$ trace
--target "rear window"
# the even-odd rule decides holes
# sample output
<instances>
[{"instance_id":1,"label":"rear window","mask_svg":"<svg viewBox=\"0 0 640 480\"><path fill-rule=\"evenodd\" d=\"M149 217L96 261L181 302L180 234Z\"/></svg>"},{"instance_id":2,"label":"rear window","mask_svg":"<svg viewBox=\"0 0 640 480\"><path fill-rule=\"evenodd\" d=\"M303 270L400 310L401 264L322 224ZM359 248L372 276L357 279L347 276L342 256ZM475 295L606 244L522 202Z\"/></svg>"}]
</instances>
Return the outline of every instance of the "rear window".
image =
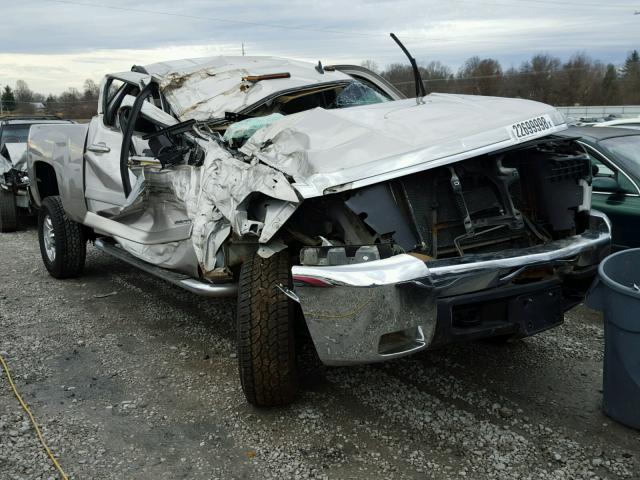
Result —
<instances>
[{"instance_id":1,"label":"rear window","mask_svg":"<svg viewBox=\"0 0 640 480\"><path fill-rule=\"evenodd\" d=\"M0 136L0 147L6 143L26 143L28 139L30 124L15 124L13 125L6 125L2 128L2 132Z\"/></svg>"},{"instance_id":2,"label":"rear window","mask_svg":"<svg viewBox=\"0 0 640 480\"><path fill-rule=\"evenodd\" d=\"M616 137L600 141L599 143L615 154L615 155L634 163L640 166L640 135L634 135L632 136Z\"/></svg>"}]
</instances>

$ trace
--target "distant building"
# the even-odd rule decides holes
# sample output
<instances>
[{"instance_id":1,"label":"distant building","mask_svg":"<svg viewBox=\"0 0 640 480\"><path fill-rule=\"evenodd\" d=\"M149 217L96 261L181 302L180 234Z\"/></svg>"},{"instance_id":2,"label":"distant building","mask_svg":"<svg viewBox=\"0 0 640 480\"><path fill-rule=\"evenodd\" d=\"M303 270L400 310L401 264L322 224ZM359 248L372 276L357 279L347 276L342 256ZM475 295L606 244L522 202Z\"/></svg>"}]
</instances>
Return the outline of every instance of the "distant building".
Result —
<instances>
[{"instance_id":1,"label":"distant building","mask_svg":"<svg viewBox=\"0 0 640 480\"><path fill-rule=\"evenodd\" d=\"M42 102L30 102L30 104L33 108L35 112L44 112L46 109L46 105Z\"/></svg>"},{"instance_id":2,"label":"distant building","mask_svg":"<svg viewBox=\"0 0 640 480\"><path fill-rule=\"evenodd\" d=\"M585 118L599 118L604 119L613 116L617 118L636 117L640 117L640 105L625 105L623 106L582 106L560 107L555 107L566 116L576 119Z\"/></svg>"}]
</instances>

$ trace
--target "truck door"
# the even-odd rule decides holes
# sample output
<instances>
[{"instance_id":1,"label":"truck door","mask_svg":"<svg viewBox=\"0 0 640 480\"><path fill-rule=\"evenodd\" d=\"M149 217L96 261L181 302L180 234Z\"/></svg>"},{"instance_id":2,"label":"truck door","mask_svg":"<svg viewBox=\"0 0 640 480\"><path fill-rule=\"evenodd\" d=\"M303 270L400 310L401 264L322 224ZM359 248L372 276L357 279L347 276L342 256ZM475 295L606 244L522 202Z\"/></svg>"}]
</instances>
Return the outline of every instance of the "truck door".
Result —
<instances>
[{"instance_id":1,"label":"truck door","mask_svg":"<svg viewBox=\"0 0 640 480\"><path fill-rule=\"evenodd\" d=\"M98 114L91 120L88 131L85 154L85 196L88 210L94 213L125 204L126 197L123 187L120 166L121 149L123 140L123 118L118 117L125 114L121 108L124 100L138 94L150 80L149 75L132 72L128 72L120 75L107 77L102 83L99 101ZM131 184L135 183L135 176L129 172Z\"/></svg>"}]
</instances>

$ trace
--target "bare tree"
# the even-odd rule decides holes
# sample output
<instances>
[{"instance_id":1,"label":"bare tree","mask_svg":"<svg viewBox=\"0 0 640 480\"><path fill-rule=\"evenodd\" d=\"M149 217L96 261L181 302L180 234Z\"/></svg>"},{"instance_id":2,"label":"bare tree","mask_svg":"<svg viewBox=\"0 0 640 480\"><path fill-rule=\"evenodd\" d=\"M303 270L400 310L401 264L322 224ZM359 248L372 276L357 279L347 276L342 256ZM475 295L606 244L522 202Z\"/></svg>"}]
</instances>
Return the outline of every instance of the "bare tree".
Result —
<instances>
[{"instance_id":1,"label":"bare tree","mask_svg":"<svg viewBox=\"0 0 640 480\"><path fill-rule=\"evenodd\" d=\"M16 103L16 111L20 113L25 113L29 114L35 112L35 108L33 104L33 93L28 86L28 84L22 79L17 80L14 92Z\"/></svg>"},{"instance_id":2,"label":"bare tree","mask_svg":"<svg viewBox=\"0 0 640 480\"><path fill-rule=\"evenodd\" d=\"M459 87L466 93L495 96L502 94L503 82L503 71L498 61L490 58L482 59L477 55L468 59L459 70L457 79Z\"/></svg>"},{"instance_id":3,"label":"bare tree","mask_svg":"<svg viewBox=\"0 0 640 480\"><path fill-rule=\"evenodd\" d=\"M98 98L99 90L99 86L91 79L86 79L84 82L84 100L94 100Z\"/></svg>"},{"instance_id":4,"label":"bare tree","mask_svg":"<svg viewBox=\"0 0 640 480\"><path fill-rule=\"evenodd\" d=\"M374 61L369 59L362 61L360 65L363 67L368 69L376 73L379 73L379 68L378 64Z\"/></svg>"}]
</instances>

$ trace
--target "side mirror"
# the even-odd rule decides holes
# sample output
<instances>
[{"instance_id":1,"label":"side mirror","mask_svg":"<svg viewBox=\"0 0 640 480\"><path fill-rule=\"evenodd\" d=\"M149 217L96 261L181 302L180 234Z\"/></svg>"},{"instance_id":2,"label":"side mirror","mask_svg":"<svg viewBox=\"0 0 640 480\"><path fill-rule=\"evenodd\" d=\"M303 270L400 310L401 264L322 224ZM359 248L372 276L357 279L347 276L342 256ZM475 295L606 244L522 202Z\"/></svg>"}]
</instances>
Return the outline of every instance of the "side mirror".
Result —
<instances>
[{"instance_id":1,"label":"side mirror","mask_svg":"<svg viewBox=\"0 0 640 480\"><path fill-rule=\"evenodd\" d=\"M598 177L593 178L592 186L594 191L599 191L611 193L618 193L622 191L619 183L615 177L605 176Z\"/></svg>"}]
</instances>

